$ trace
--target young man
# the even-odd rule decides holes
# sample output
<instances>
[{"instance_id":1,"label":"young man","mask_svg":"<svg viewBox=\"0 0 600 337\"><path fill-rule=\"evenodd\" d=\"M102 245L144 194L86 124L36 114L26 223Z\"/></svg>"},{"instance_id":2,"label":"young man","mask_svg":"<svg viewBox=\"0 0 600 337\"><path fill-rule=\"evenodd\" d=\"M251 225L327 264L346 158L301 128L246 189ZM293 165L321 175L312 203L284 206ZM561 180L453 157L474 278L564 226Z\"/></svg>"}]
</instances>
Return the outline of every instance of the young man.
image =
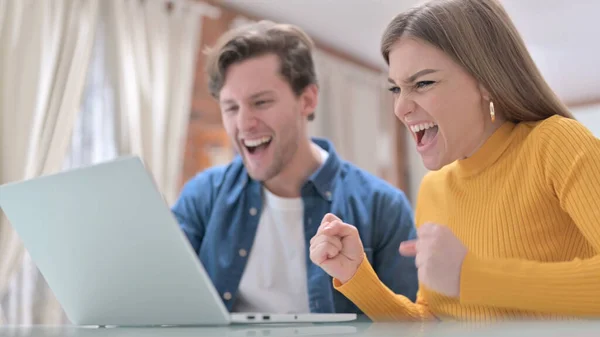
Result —
<instances>
[{"instance_id":1,"label":"young man","mask_svg":"<svg viewBox=\"0 0 600 337\"><path fill-rule=\"evenodd\" d=\"M350 301L332 289L332 279L309 259L309 241L315 234L324 215L330 212L357 227L368 257L382 281L392 290L414 300L418 286L414 260L400 256L398 249L401 242L415 237L411 208L403 193L385 182L339 158L330 142L324 139L311 139L307 134L307 122L313 119L318 100L318 87L312 56L313 43L309 37L295 26L263 22L227 32L208 53L207 64L210 91L220 104L224 126L239 155L228 165L208 169L187 182L179 199L173 207L173 212L230 311L282 313L361 313Z\"/></svg>"}]
</instances>

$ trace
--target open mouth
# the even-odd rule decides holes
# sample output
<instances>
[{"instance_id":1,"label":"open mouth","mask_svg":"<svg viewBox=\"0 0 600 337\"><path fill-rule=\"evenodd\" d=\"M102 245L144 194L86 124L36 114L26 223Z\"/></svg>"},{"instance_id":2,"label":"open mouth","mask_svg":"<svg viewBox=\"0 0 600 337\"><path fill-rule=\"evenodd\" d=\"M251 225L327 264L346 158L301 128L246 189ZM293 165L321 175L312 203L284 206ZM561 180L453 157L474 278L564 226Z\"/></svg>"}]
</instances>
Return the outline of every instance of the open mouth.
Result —
<instances>
[{"instance_id":1,"label":"open mouth","mask_svg":"<svg viewBox=\"0 0 600 337\"><path fill-rule=\"evenodd\" d=\"M264 136L264 137L253 139L244 139L243 138L242 143L248 152L248 153L252 154L256 154L261 152L267 149L270 144L272 140L272 136Z\"/></svg>"},{"instance_id":2,"label":"open mouth","mask_svg":"<svg viewBox=\"0 0 600 337\"><path fill-rule=\"evenodd\" d=\"M427 123L423 123L415 125L410 126L411 131L415 134L416 140L418 146L425 146L431 143L435 138L438 132L438 125L432 122Z\"/></svg>"}]
</instances>

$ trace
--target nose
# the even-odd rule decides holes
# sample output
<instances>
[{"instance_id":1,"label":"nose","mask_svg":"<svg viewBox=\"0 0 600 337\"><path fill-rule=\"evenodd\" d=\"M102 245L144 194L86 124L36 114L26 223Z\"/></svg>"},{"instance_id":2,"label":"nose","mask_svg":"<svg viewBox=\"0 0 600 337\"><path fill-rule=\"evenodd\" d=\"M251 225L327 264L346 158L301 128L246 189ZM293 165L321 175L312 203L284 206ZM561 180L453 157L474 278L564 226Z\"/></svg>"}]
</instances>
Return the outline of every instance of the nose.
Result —
<instances>
[{"instance_id":1,"label":"nose","mask_svg":"<svg viewBox=\"0 0 600 337\"><path fill-rule=\"evenodd\" d=\"M258 126L258 122L252 110L247 107L243 106L240 107L237 115L237 119L238 129L243 132L253 131L252 130Z\"/></svg>"},{"instance_id":2,"label":"nose","mask_svg":"<svg viewBox=\"0 0 600 337\"><path fill-rule=\"evenodd\" d=\"M404 121L407 115L413 112L415 108L415 103L411 98L404 95L397 95L394 101L394 113L399 120Z\"/></svg>"}]
</instances>

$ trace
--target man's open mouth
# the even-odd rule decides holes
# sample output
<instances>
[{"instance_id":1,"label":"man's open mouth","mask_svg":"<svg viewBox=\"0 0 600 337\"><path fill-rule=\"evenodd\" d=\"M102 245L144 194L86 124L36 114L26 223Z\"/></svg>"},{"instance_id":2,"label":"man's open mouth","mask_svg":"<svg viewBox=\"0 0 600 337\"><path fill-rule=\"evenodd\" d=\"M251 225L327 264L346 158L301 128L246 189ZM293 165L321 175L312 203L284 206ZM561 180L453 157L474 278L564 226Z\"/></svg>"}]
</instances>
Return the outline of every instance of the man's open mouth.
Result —
<instances>
[{"instance_id":1,"label":"man's open mouth","mask_svg":"<svg viewBox=\"0 0 600 337\"><path fill-rule=\"evenodd\" d=\"M243 138L242 143L247 150L250 154L253 154L266 150L270 144L272 140L272 136L266 136L262 137L253 139L244 139Z\"/></svg>"}]
</instances>

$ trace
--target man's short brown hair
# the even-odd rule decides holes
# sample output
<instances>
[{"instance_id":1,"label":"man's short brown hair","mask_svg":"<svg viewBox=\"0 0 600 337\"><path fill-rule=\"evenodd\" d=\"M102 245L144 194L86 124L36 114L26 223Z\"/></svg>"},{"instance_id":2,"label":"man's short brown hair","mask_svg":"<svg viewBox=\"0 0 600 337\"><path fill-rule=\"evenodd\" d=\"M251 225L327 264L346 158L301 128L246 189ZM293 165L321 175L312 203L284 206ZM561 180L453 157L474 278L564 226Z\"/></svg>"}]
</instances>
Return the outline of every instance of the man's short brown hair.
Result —
<instances>
[{"instance_id":1,"label":"man's short brown hair","mask_svg":"<svg viewBox=\"0 0 600 337\"><path fill-rule=\"evenodd\" d=\"M233 64L268 54L274 54L278 56L280 61L280 73L287 81L296 96L301 95L308 85L317 84L316 73L312 53L314 46L312 39L303 31L294 25L284 24L279 24L269 21L260 21L260 22L233 29L221 36L213 47L207 50L206 71L208 75L208 88L213 97L218 98L225 81L225 75L228 68ZM314 112L308 116L309 121L314 119Z\"/></svg>"}]
</instances>

